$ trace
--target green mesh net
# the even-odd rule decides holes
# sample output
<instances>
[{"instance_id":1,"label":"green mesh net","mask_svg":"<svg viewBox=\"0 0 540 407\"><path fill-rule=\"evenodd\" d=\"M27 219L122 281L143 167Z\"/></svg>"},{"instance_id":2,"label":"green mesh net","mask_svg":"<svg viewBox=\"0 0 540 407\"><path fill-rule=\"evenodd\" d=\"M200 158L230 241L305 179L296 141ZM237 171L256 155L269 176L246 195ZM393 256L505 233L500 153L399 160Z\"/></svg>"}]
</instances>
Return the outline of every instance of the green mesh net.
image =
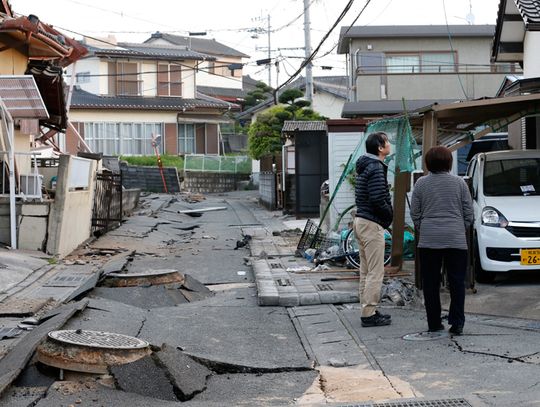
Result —
<instances>
[{"instance_id":1,"label":"green mesh net","mask_svg":"<svg viewBox=\"0 0 540 407\"><path fill-rule=\"evenodd\" d=\"M395 172L410 172L421 167L421 163L422 155L421 150L415 141L409 121L406 115L400 117L375 121L368 125L364 134L359 141L344 167L343 172L333 192L325 211L321 217L321 225L325 218L332 203L344 180L355 174L355 165L359 157L365 153L365 142L368 135L374 132L382 131L387 134L391 147L391 153L384 161L389 166L388 182L393 185Z\"/></svg>"},{"instance_id":2,"label":"green mesh net","mask_svg":"<svg viewBox=\"0 0 540 407\"><path fill-rule=\"evenodd\" d=\"M398 117L400 118L378 120L369 124L363 136L357 145L345 170L345 177L355 171L355 164L358 158L365 153L365 142L368 135L375 132L383 132L387 134L391 147L391 154L384 160L388 166L391 173L400 172L410 172L421 167L420 161L421 159L421 150L414 139L411 127L407 117Z\"/></svg>"}]
</instances>

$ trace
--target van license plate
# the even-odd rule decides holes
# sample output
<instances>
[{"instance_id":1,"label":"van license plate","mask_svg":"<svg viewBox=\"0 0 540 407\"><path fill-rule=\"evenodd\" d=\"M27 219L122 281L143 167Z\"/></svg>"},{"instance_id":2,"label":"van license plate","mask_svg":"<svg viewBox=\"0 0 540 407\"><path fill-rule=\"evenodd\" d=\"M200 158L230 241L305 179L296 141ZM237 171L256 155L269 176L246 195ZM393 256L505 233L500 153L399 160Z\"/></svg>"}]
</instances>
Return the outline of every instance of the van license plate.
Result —
<instances>
[{"instance_id":1,"label":"van license plate","mask_svg":"<svg viewBox=\"0 0 540 407\"><path fill-rule=\"evenodd\" d=\"M521 255L521 259L520 264L523 265L540 265L540 249L521 249L520 253Z\"/></svg>"}]
</instances>

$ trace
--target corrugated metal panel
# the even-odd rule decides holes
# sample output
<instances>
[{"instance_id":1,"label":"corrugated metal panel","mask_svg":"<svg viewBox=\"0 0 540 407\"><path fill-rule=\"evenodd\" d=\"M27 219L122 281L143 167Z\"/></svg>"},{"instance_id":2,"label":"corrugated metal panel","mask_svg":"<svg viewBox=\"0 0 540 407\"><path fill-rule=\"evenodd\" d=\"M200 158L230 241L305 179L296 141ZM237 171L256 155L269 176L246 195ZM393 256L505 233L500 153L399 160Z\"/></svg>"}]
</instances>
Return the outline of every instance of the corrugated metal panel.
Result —
<instances>
[{"instance_id":1,"label":"corrugated metal panel","mask_svg":"<svg viewBox=\"0 0 540 407\"><path fill-rule=\"evenodd\" d=\"M329 186L331 195L335 189L350 155L355 149L359 142L363 139L364 133L360 132L357 133L329 133L328 147L329 161L328 170L329 168ZM333 227L340 213L355 203L354 191L350 183L346 180L342 184L335 197L329 213L330 217L330 226ZM345 227L350 218L346 215L341 222L340 227Z\"/></svg>"},{"instance_id":2,"label":"corrugated metal panel","mask_svg":"<svg viewBox=\"0 0 540 407\"><path fill-rule=\"evenodd\" d=\"M48 113L33 76L28 75L22 76L0 76L0 96L7 108L13 118L30 119L45 119L49 117Z\"/></svg>"}]
</instances>

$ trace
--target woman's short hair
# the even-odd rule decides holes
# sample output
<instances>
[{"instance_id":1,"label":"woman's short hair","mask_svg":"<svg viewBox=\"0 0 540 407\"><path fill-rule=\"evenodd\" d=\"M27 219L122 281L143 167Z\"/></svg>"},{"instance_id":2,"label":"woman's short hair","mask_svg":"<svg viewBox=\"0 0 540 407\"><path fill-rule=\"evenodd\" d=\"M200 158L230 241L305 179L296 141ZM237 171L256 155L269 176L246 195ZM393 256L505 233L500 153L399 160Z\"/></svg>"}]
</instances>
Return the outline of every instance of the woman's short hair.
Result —
<instances>
[{"instance_id":1,"label":"woman's short hair","mask_svg":"<svg viewBox=\"0 0 540 407\"><path fill-rule=\"evenodd\" d=\"M453 159L451 151L447 147L441 146L435 146L430 149L426 154L425 159L426 166L428 170L433 173L442 172L449 172L452 167Z\"/></svg>"},{"instance_id":2,"label":"woman's short hair","mask_svg":"<svg viewBox=\"0 0 540 407\"><path fill-rule=\"evenodd\" d=\"M376 132L369 134L366 140L365 144L366 148L366 152L375 155L379 154L378 147L384 147L388 141L388 137L386 133L382 132Z\"/></svg>"}]
</instances>

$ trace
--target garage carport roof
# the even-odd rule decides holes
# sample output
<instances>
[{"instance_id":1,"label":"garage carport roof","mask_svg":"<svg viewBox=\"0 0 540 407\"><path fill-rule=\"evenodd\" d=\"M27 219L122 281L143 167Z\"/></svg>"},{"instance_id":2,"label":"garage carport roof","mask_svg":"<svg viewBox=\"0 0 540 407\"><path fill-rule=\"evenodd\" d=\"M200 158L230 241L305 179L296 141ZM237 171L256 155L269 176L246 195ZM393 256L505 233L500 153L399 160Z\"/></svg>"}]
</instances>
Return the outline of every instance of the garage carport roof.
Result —
<instances>
[{"instance_id":1,"label":"garage carport roof","mask_svg":"<svg viewBox=\"0 0 540 407\"><path fill-rule=\"evenodd\" d=\"M523 117L540 113L540 93L535 94L490 98L468 101L457 102L449 104L434 104L414 111L409 114L410 123L417 143L425 144L429 147L436 145L443 145L455 150L489 133L498 131L503 127ZM477 129L482 127L482 131Z\"/></svg>"}]
</instances>

